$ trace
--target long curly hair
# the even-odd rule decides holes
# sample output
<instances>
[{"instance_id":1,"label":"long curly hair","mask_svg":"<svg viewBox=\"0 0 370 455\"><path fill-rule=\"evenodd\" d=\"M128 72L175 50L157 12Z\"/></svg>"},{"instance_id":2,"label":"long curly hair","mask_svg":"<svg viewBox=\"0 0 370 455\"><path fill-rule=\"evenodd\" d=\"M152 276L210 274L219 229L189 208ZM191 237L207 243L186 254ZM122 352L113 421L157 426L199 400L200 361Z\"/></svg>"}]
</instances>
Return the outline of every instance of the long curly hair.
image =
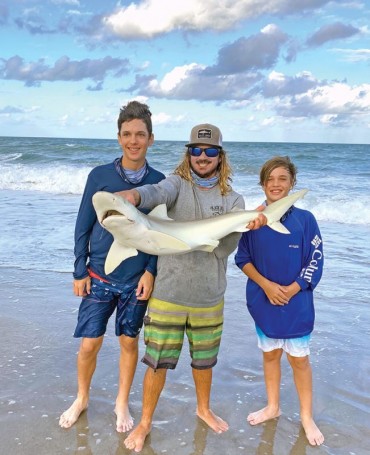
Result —
<instances>
[{"instance_id":1,"label":"long curly hair","mask_svg":"<svg viewBox=\"0 0 370 455\"><path fill-rule=\"evenodd\" d=\"M221 149L219 153L220 161L218 165L217 170L219 178L219 184L222 196L228 194L232 189L231 185L232 179L232 169L228 161L227 156L224 149ZM182 162L178 165L173 173L188 181L192 182L191 170L190 161L190 155L186 148L183 158Z\"/></svg>"}]
</instances>

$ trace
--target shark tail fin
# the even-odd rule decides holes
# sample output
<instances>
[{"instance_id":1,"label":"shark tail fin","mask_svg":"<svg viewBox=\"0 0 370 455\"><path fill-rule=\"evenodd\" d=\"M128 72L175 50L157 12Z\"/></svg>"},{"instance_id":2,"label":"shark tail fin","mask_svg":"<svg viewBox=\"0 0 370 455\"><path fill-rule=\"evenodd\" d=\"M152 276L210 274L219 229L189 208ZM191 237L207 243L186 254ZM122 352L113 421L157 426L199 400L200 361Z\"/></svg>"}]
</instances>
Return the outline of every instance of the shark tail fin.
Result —
<instances>
[{"instance_id":1,"label":"shark tail fin","mask_svg":"<svg viewBox=\"0 0 370 455\"><path fill-rule=\"evenodd\" d=\"M290 234L290 232L281 222L277 221L272 223L268 226L272 229L280 233L285 234Z\"/></svg>"},{"instance_id":2,"label":"shark tail fin","mask_svg":"<svg viewBox=\"0 0 370 455\"><path fill-rule=\"evenodd\" d=\"M308 190L304 189L286 196L268 205L263 212L263 213L268 219L267 225L276 231L285 234L290 232L280 223L280 219L297 200L304 197Z\"/></svg>"}]
</instances>

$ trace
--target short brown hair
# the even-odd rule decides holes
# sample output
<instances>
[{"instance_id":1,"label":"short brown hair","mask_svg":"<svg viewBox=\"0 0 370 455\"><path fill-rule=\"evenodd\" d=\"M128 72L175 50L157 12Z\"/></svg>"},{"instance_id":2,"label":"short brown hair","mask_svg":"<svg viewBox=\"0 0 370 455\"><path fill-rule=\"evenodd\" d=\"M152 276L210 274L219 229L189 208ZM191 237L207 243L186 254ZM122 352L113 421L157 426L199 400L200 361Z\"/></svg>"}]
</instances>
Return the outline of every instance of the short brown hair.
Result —
<instances>
[{"instance_id":1,"label":"short brown hair","mask_svg":"<svg viewBox=\"0 0 370 455\"><path fill-rule=\"evenodd\" d=\"M148 106L144 104L137 101L131 101L125 106L120 109L120 113L117 121L118 129L118 135L121 130L122 123L136 119L143 120L146 125L150 137L152 134L152 126L151 113Z\"/></svg>"},{"instance_id":2,"label":"short brown hair","mask_svg":"<svg viewBox=\"0 0 370 455\"><path fill-rule=\"evenodd\" d=\"M291 177L292 183L292 188L296 183L296 175L298 171L296 167L290 159L289 156L275 156L269 160L264 163L260 171L260 180L259 185L264 186L270 176L271 172L277 168L282 167L287 170Z\"/></svg>"}]
</instances>

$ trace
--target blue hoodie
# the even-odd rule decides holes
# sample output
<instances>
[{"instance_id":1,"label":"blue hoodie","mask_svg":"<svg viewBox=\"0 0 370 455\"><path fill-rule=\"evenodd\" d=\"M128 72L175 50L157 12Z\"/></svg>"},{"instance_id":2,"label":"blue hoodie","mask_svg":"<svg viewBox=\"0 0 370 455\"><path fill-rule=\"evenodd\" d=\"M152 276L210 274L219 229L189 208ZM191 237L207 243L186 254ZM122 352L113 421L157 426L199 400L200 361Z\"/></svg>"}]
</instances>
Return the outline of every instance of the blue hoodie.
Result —
<instances>
[{"instance_id":1,"label":"blue hoodie","mask_svg":"<svg viewBox=\"0 0 370 455\"><path fill-rule=\"evenodd\" d=\"M241 269L248 263L252 263L260 274L271 281L283 285L288 285L295 281L300 285L301 291L291 298L288 304L282 306L271 304L261 287L252 280L248 279L246 289L247 307L255 322L268 337L284 339L305 336L313 331L315 315L313 299L313 290L321 279L324 261L322 240L318 225L311 212L294 207L283 218L282 224L289 230L291 234L281 234L266 226L254 231L249 231L243 234L240 240L235 258L236 265Z\"/></svg>"},{"instance_id":2,"label":"blue hoodie","mask_svg":"<svg viewBox=\"0 0 370 455\"><path fill-rule=\"evenodd\" d=\"M146 269L155 276L156 272L157 256L152 256L139 251L137 256L126 259L110 274L106 275L104 271L104 265L109 250L113 242L113 236L99 224L92 202L92 196L98 191L116 192L131 189L143 185L157 183L166 177L148 165L148 172L140 184L133 184L123 178L117 171L113 162L93 168L88 176L77 218L75 229L75 245L74 252L75 256L74 271L73 275L75 279L81 279L89 275L88 268L105 280L115 284L129 283L136 284ZM145 213L149 212L141 210Z\"/></svg>"}]
</instances>

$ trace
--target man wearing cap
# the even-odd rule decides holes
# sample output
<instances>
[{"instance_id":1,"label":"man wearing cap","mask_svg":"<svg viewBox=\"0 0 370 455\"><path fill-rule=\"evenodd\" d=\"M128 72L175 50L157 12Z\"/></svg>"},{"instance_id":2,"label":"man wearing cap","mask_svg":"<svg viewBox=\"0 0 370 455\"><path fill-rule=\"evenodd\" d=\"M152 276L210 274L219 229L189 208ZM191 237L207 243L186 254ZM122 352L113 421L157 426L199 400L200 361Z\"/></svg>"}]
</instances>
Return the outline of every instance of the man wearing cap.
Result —
<instances>
[{"instance_id":1,"label":"man wearing cap","mask_svg":"<svg viewBox=\"0 0 370 455\"><path fill-rule=\"evenodd\" d=\"M137 452L141 451L146 437L151 430L152 420L157 403L165 383L167 370L175 368L179 358L185 333L189 342L192 372L196 390L197 404L196 414L218 434L228 430L228 424L210 409L210 397L212 378L212 368L216 365L223 325L224 296L226 288L226 272L228 256L235 250L240 237L240 233L232 233L221 240L213 252L194 251L180 255L158 256L157 275L152 296L149 302L147 315L144 319L146 352L142 360L148 367L145 375L143 387L143 404L141 421L125 440L126 447ZM160 204L166 204L169 217L177 221L188 221L208 218L230 212L235 208L244 209L244 198L233 190L230 185L232 172L222 145L221 131L216 126L209 124L200 124L192 129L190 139L183 160L171 175L157 184L143 186L136 189L118 193L140 208L153 208ZM264 225L267 219L260 214L248 227L254 229Z\"/></svg>"}]
</instances>

